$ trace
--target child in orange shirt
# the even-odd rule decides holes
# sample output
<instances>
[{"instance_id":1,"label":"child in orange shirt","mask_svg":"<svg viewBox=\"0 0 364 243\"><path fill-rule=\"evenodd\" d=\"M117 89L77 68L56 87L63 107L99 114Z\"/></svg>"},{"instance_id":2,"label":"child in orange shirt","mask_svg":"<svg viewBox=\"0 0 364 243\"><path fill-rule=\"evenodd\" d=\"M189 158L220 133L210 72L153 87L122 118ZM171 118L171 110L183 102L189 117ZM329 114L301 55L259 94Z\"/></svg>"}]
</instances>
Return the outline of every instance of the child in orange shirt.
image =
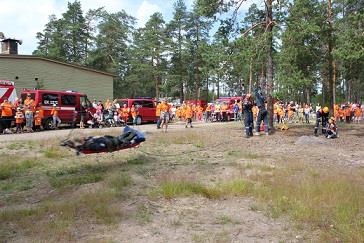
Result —
<instances>
[{"instance_id":1,"label":"child in orange shirt","mask_svg":"<svg viewBox=\"0 0 364 243\"><path fill-rule=\"evenodd\" d=\"M24 120L24 116L23 112L22 112L20 107L18 107L16 112L15 115L16 131L16 133L22 133L22 127Z\"/></svg>"},{"instance_id":2,"label":"child in orange shirt","mask_svg":"<svg viewBox=\"0 0 364 243\"><path fill-rule=\"evenodd\" d=\"M42 119L39 111L36 111L34 117L35 132L36 131L40 131L41 129L41 123Z\"/></svg>"},{"instance_id":3,"label":"child in orange shirt","mask_svg":"<svg viewBox=\"0 0 364 243\"><path fill-rule=\"evenodd\" d=\"M51 113L50 113L53 119L53 125L55 129L58 129L59 124L61 123L61 119L59 118L58 113L57 105L55 104L53 104L53 109L52 107Z\"/></svg>"},{"instance_id":4,"label":"child in orange shirt","mask_svg":"<svg viewBox=\"0 0 364 243\"><path fill-rule=\"evenodd\" d=\"M363 112L360 105L358 105L355 109L354 113L355 117L355 121L358 123L359 123L363 114Z\"/></svg>"}]
</instances>

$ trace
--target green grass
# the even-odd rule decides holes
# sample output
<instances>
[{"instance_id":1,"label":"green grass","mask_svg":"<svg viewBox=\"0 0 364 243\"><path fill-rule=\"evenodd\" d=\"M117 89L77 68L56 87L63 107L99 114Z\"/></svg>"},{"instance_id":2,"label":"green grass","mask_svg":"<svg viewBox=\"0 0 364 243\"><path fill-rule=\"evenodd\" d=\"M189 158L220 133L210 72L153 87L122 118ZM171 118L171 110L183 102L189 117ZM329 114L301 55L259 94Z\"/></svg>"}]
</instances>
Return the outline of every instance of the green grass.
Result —
<instances>
[{"instance_id":1,"label":"green grass","mask_svg":"<svg viewBox=\"0 0 364 243\"><path fill-rule=\"evenodd\" d=\"M68 153L65 151L61 150L57 147L56 146L52 146L47 148L42 151L44 155L46 158L55 159L59 159L67 157Z\"/></svg>"},{"instance_id":2,"label":"green grass","mask_svg":"<svg viewBox=\"0 0 364 243\"><path fill-rule=\"evenodd\" d=\"M7 144L6 148L10 150L17 150L24 147L24 144L23 143L13 142L15 143L11 143Z\"/></svg>"},{"instance_id":3,"label":"green grass","mask_svg":"<svg viewBox=\"0 0 364 243\"><path fill-rule=\"evenodd\" d=\"M259 184L254 187L253 194L257 199L268 204L270 217L278 217L282 215L289 215L299 225L308 225L321 231L324 243L337 238L344 242L364 242L364 190L360 185L363 180L359 174L343 175L337 170L332 171L332 173L320 173L312 168L308 168L302 172L288 168L276 171L272 178L259 177Z\"/></svg>"},{"instance_id":4,"label":"green grass","mask_svg":"<svg viewBox=\"0 0 364 243\"><path fill-rule=\"evenodd\" d=\"M22 160L17 157L13 157L9 156L2 161L0 165L0 180L4 180L18 175L25 172L34 167L40 164L36 159L28 159Z\"/></svg>"},{"instance_id":5,"label":"green grass","mask_svg":"<svg viewBox=\"0 0 364 243\"><path fill-rule=\"evenodd\" d=\"M263 158L263 156L256 153L250 151L238 150L231 150L227 152L227 155L232 157L239 158L251 159L253 160Z\"/></svg>"},{"instance_id":6,"label":"green grass","mask_svg":"<svg viewBox=\"0 0 364 243\"><path fill-rule=\"evenodd\" d=\"M130 176L127 173L123 172L118 172L111 175L109 175L106 182L110 189L111 189L116 193L120 195L123 193L124 189L130 185L132 181Z\"/></svg>"},{"instance_id":7,"label":"green grass","mask_svg":"<svg viewBox=\"0 0 364 243\"><path fill-rule=\"evenodd\" d=\"M85 165L76 166L70 167L62 167L52 171L47 171L48 178L51 185L56 188L86 184L98 182L104 179L104 175L107 169L108 168L101 165L91 165L87 164Z\"/></svg>"},{"instance_id":8,"label":"green grass","mask_svg":"<svg viewBox=\"0 0 364 243\"><path fill-rule=\"evenodd\" d=\"M196 195L200 195L212 199L217 199L226 196L237 196L244 195L250 192L252 185L248 182L241 179L236 179L234 180L222 182L212 186L205 185L199 182L185 180L175 181L166 181L162 182L159 189L159 193L164 197L168 199L179 197L184 197Z\"/></svg>"},{"instance_id":9,"label":"green grass","mask_svg":"<svg viewBox=\"0 0 364 243\"><path fill-rule=\"evenodd\" d=\"M114 224L124 215L120 208L116 206L114 193L109 191L90 193L80 195L76 198L69 198L59 201L50 201L41 203L38 207L26 209L14 210L0 210L0 225L3 231L0 231L0 238L5 239L10 238L7 234L11 228L15 226L23 233L30 236L34 241L40 234L44 239L59 240L64 241L75 240L72 233L77 224L86 222L90 223L107 225Z\"/></svg>"},{"instance_id":10,"label":"green grass","mask_svg":"<svg viewBox=\"0 0 364 243\"><path fill-rule=\"evenodd\" d=\"M220 215L216 217L216 223L219 224L225 225L226 224L231 224L235 222L228 216L226 215Z\"/></svg>"},{"instance_id":11,"label":"green grass","mask_svg":"<svg viewBox=\"0 0 364 243\"><path fill-rule=\"evenodd\" d=\"M142 225L146 224L152 221L152 213L149 208L144 205L139 205L136 210L135 213L135 217L138 223Z\"/></svg>"},{"instance_id":12,"label":"green grass","mask_svg":"<svg viewBox=\"0 0 364 243\"><path fill-rule=\"evenodd\" d=\"M21 178L14 178L10 180L6 180L0 181L0 191L6 192L6 193L19 191L23 191L28 190L34 187L33 183L33 179L25 178L19 177Z\"/></svg>"}]
</instances>

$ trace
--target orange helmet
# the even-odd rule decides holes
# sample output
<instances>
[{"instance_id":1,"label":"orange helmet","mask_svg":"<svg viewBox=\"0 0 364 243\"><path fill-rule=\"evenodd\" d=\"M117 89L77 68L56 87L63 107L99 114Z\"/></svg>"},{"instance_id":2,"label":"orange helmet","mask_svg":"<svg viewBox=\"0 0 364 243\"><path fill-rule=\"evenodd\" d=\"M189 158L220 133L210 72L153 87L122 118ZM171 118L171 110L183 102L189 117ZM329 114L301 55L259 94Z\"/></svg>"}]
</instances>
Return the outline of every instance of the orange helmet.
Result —
<instances>
[{"instance_id":1,"label":"orange helmet","mask_svg":"<svg viewBox=\"0 0 364 243\"><path fill-rule=\"evenodd\" d=\"M323 110L324 113L328 113L329 112L329 108L328 107L324 107Z\"/></svg>"}]
</instances>

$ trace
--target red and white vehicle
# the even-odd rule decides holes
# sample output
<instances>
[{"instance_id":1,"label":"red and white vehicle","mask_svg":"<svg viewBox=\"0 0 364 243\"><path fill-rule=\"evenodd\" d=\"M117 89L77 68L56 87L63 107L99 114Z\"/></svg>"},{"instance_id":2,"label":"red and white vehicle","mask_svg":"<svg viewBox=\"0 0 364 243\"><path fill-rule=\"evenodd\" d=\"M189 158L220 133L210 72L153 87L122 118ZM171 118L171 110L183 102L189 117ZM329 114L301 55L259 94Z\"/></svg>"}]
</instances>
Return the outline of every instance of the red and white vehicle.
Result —
<instances>
[{"instance_id":1,"label":"red and white vehicle","mask_svg":"<svg viewBox=\"0 0 364 243\"><path fill-rule=\"evenodd\" d=\"M21 92L21 97L23 101L24 101L29 93L37 106L41 105L44 111L44 117L42 123L45 129L52 129L53 127L51 112L54 104L58 110L58 115L62 122L62 123L71 124L76 120L76 123L79 123L81 114L81 112L85 112L85 119L88 120L89 113L81 110L81 106L84 101L88 109L93 109L90 102L87 97L87 95L82 93L71 91L42 90L26 90L26 89Z\"/></svg>"},{"instance_id":2,"label":"red and white vehicle","mask_svg":"<svg viewBox=\"0 0 364 243\"><path fill-rule=\"evenodd\" d=\"M243 101L244 97L245 96L236 96L234 97L222 97L218 99L215 100L215 103L223 103L227 104L229 108L227 114L228 121L229 120L234 119L234 116L233 107L236 101L237 102Z\"/></svg>"},{"instance_id":3,"label":"red and white vehicle","mask_svg":"<svg viewBox=\"0 0 364 243\"><path fill-rule=\"evenodd\" d=\"M1 104L4 100L4 98L8 98L9 101L13 103L14 103L17 97L16 91L15 87L14 82L7 80L0 80L0 102Z\"/></svg>"},{"instance_id":4,"label":"red and white vehicle","mask_svg":"<svg viewBox=\"0 0 364 243\"><path fill-rule=\"evenodd\" d=\"M156 122L158 118L156 115L156 103L154 99L148 98L131 98L127 99L118 99L118 102L120 106L121 109L125 103L129 109L134 105L138 108L138 113L139 113L136 121L138 126L144 122ZM132 121L131 114L129 114L129 119L128 123Z\"/></svg>"}]
</instances>

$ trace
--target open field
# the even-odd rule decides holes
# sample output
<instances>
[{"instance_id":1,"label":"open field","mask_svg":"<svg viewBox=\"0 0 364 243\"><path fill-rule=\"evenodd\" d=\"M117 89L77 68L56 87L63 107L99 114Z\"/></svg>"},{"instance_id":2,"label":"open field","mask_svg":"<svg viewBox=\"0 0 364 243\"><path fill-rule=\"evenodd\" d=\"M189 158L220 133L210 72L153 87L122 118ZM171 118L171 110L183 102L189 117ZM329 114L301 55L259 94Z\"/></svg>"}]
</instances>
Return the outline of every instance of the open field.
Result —
<instances>
[{"instance_id":1,"label":"open field","mask_svg":"<svg viewBox=\"0 0 364 243\"><path fill-rule=\"evenodd\" d=\"M36 134L0 136L0 241L19 242L208 242L364 242L364 152L362 148L364 140L364 125L340 125L340 138L333 140L311 137L313 126L295 125L285 132L277 131L273 136L263 136L244 139L242 135L242 124L233 122L221 124L198 124L192 129L185 129L182 124L172 125L170 131L166 134L156 130L154 126L150 125L140 127L146 134L147 141L138 148L113 153L76 156L74 152L59 146L59 142L66 137L89 134L115 134L119 129L72 131L63 130Z\"/></svg>"}]
</instances>

